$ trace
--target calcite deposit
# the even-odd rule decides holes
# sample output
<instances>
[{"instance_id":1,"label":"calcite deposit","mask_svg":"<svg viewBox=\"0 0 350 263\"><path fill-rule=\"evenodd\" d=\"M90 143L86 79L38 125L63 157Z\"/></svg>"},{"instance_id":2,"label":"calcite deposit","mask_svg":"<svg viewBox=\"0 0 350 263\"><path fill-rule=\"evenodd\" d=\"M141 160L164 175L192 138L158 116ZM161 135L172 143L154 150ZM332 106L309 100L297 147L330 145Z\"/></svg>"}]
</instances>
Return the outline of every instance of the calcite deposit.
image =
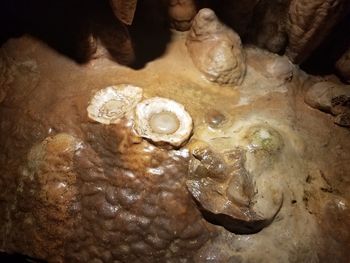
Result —
<instances>
[{"instance_id":1,"label":"calcite deposit","mask_svg":"<svg viewBox=\"0 0 350 263\"><path fill-rule=\"evenodd\" d=\"M0 49L0 212L0 252L15 253L52 263L149 262L316 263L348 263L350 256L350 170L349 87L334 76L312 76L303 71L286 56L278 55L251 45L241 45L240 36L218 19L211 9L201 9L188 32L172 31L163 53L137 69L124 66L112 56L102 53L82 65L37 37L27 34L8 39ZM119 36L127 36L120 43L134 43L127 30L131 29L114 22L110 27L97 26L102 30L96 39L97 50L112 46L112 51L118 51L118 45L112 45ZM135 1L111 1L115 16L127 24L133 19ZM290 7L310 14L310 3L299 10L302 1L295 0ZM112 40L104 44L102 40L108 38L112 28ZM319 16L322 21L331 16ZM303 52L304 47L293 51Z\"/></svg>"},{"instance_id":2,"label":"calcite deposit","mask_svg":"<svg viewBox=\"0 0 350 263\"><path fill-rule=\"evenodd\" d=\"M96 121L100 123L107 124L116 123L120 121L124 118L132 118L134 110L137 104L141 101L143 93L142 88L141 88L126 84L121 84L117 86L111 86L103 89L97 92L90 101L87 110L89 118Z\"/></svg>"},{"instance_id":3,"label":"calcite deposit","mask_svg":"<svg viewBox=\"0 0 350 263\"><path fill-rule=\"evenodd\" d=\"M223 85L240 85L242 82L246 72L245 55L242 46L240 38L234 31L220 22L213 11L209 9L201 9L195 18L191 29L188 35L186 44L194 64L204 75L208 80Z\"/></svg>"},{"instance_id":4,"label":"calcite deposit","mask_svg":"<svg viewBox=\"0 0 350 263\"><path fill-rule=\"evenodd\" d=\"M175 101L169 99L157 97L153 97L136 105L135 114L135 129L138 135L151 140L155 143L164 144L169 144L175 147L178 147L188 140L192 132L193 124L192 118L183 106Z\"/></svg>"}]
</instances>

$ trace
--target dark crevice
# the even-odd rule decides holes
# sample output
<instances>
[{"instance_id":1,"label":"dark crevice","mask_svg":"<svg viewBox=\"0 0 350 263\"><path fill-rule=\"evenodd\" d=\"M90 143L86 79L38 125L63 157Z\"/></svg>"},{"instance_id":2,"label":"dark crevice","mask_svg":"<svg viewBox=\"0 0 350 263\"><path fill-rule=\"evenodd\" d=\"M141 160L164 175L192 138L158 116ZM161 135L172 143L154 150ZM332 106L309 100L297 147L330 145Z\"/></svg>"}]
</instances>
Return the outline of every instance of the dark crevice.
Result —
<instances>
[{"instance_id":1,"label":"dark crevice","mask_svg":"<svg viewBox=\"0 0 350 263\"><path fill-rule=\"evenodd\" d=\"M316 50L313 51L313 52L305 62L301 64L301 69L312 75L327 75L336 73L335 66L336 61L340 58L349 47L350 45L350 13L337 24L331 32Z\"/></svg>"},{"instance_id":2,"label":"dark crevice","mask_svg":"<svg viewBox=\"0 0 350 263\"><path fill-rule=\"evenodd\" d=\"M223 227L227 230L235 234L243 235L250 234L254 234L260 232L264 228L271 224L274 218L274 217L270 220L262 220L244 221L222 213L217 214L207 210L194 198L193 199L202 215L205 220L211 224Z\"/></svg>"},{"instance_id":3,"label":"dark crevice","mask_svg":"<svg viewBox=\"0 0 350 263\"><path fill-rule=\"evenodd\" d=\"M67 0L57 1L35 0L14 0L2 2L0 12L0 45L4 44L8 39L28 34L37 38L47 44L58 52L74 60L78 63L86 63L92 58L96 49L96 43L91 43L91 39L97 39L107 51L109 58L123 65L132 65L136 68L141 68L148 62L155 59L163 54L170 39L170 33L168 22L165 18L167 14L165 6L156 1L139 1L133 25L127 27L115 17L108 1L92 0L77 0L73 1Z\"/></svg>"},{"instance_id":4,"label":"dark crevice","mask_svg":"<svg viewBox=\"0 0 350 263\"><path fill-rule=\"evenodd\" d=\"M10 263L14 262L21 263L46 263L46 261L41 260L26 256L16 253L12 254L0 252L0 262L5 263Z\"/></svg>"},{"instance_id":5,"label":"dark crevice","mask_svg":"<svg viewBox=\"0 0 350 263\"><path fill-rule=\"evenodd\" d=\"M159 3L155 1L139 1L136 10L133 23L129 28L129 30L133 44L136 60L130 66L136 69L141 69L149 62L160 56L165 52L168 42L170 42L171 34L169 27L169 21L167 17L167 5Z\"/></svg>"}]
</instances>

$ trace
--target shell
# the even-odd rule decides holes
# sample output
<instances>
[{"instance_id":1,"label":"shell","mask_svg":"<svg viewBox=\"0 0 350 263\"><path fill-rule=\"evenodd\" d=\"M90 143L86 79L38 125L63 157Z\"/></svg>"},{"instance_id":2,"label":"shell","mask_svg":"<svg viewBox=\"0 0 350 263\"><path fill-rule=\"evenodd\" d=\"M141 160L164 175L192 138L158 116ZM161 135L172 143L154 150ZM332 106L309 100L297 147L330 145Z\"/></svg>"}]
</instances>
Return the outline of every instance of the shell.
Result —
<instances>
[{"instance_id":1,"label":"shell","mask_svg":"<svg viewBox=\"0 0 350 263\"><path fill-rule=\"evenodd\" d=\"M141 88L128 84L121 84L116 86L110 86L97 92L91 100L87 108L88 117L100 123L105 124L112 124L117 122L124 117L129 117L133 112L133 110L140 101L141 101L143 92Z\"/></svg>"},{"instance_id":2,"label":"shell","mask_svg":"<svg viewBox=\"0 0 350 263\"><path fill-rule=\"evenodd\" d=\"M168 99L159 97L155 97L143 101L136 106L135 115L135 129L139 136L150 140L156 143L163 143L172 145L176 147L181 146L190 136L193 128L192 119L188 112L185 110L184 106L180 104L175 101ZM151 123L152 116L156 114L167 113L167 111L170 115L174 114L177 119L178 128L174 132L168 133L161 133L156 131L152 128Z\"/></svg>"}]
</instances>

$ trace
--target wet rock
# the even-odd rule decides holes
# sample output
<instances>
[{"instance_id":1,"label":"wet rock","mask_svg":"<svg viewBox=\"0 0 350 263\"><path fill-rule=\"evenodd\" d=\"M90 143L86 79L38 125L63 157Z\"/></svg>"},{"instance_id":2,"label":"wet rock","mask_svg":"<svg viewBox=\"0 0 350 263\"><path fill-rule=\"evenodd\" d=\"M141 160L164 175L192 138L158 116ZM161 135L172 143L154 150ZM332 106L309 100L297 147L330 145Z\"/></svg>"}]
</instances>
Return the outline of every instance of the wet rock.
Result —
<instances>
[{"instance_id":1,"label":"wet rock","mask_svg":"<svg viewBox=\"0 0 350 263\"><path fill-rule=\"evenodd\" d=\"M245 77L246 69L245 56L239 36L231 29L222 24L218 19L213 11L209 9L201 9L194 19L192 27L188 35L186 43L189 53L196 67L200 70L209 81L217 83L221 85L240 85Z\"/></svg>"},{"instance_id":2,"label":"wet rock","mask_svg":"<svg viewBox=\"0 0 350 263\"><path fill-rule=\"evenodd\" d=\"M218 111L214 109L212 109L207 112L205 120L211 128L218 128L222 126L226 121L226 119L225 115Z\"/></svg>"},{"instance_id":3,"label":"wet rock","mask_svg":"<svg viewBox=\"0 0 350 263\"><path fill-rule=\"evenodd\" d=\"M78 174L77 182L79 187L81 210L79 214L81 218L74 231L64 255L67 262L86 262L95 257L102 261L105 254L108 262L119 260L126 262L138 262L141 256L143 262L161 262L165 257L170 261L180 259L184 261L191 259L191 254L204 244L209 236L205 223L187 193L185 182L189 156L180 151L167 151L153 146L146 141L136 142L132 139L134 135L123 121L114 125L98 125L90 123L84 132L93 131L95 135L87 144L83 144L74 158ZM87 186L93 191L82 191Z\"/></svg>"},{"instance_id":4,"label":"wet rock","mask_svg":"<svg viewBox=\"0 0 350 263\"><path fill-rule=\"evenodd\" d=\"M26 164L21 169L21 175L19 178L17 188L17 200L13 207L12 216L12 223L19 227L12 230L8 239L16 243L16 249L21 249L21 252L30 255L41 258L45 258L51 262L56 262L64 254L65 244L69 239L71 235L71 229L78 219L71 216L74 210L74 206L78 199L77 195L78 191L76 185L77 175L73 168L74 151L79 147L80 141L68 134L62 133L48 138L33 146L28 153ZM47 237L51 238L51 242L47 242ZM26 240L32 240L29 246Z\"/></svg>"},{"instance_id":5,"label":"wet rock","mask_svg":"<svg viewBox=\"0 0 350 263\"><path fill-rule=\"evenodd\" d=\"M130 117L133 113L134 108L136 107L137 103L141 101L143 94L142 88L127 84L120 84L116 86L111 86L103 89L97 92L91 100L87 108L88 116L93 120L103 124L111 124L119 122L122 118L126 117Z\"/></svg>"}]
</instances>

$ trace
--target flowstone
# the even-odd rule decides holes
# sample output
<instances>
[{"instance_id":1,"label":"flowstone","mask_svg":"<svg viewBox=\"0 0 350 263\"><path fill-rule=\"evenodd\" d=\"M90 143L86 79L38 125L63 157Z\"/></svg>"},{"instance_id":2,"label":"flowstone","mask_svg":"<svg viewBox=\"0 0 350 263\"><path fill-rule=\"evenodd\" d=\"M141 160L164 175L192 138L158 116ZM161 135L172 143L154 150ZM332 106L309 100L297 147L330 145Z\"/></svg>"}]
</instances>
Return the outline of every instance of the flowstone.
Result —
<instances>
[{"instance_id":1,"label":"flowstone","mask_svg":"<svg viewBox=\"0 0 350 263\"><path fill-rule=\"evenodd\" d=\"M320 80L301 71L286 58L255 48L239 47L238 63L243 53L247 54L244 66L237 76L221 82L208 81L194 63L189 41L186 46L186 33L175 33L164 54L141 69L135 70L117 64L102 56L85 65L77 64L29 35L10 40L1 47L0 84L0 210L0 250L10 253L19 253L50 262L263 262L348 262L350 255L350 190L350 150L349 129L334 124L333 116L318 110L320 103L310 93ZM166 134L171 147L158 144L153 134ZM163 101L166 105L152 108L149 114L137 110L148 106L155 101ZM178 134L183 121L187 130L175 144L172 136ZM98 103L105 93L114 100L108 104ZM130 98L124 87L131 87L136 97ZM327 96L326 107L332 107L332 97ZM310 106L303 101L306 97L313 101ZM177 104L178 110L168 107ZM224 36L217 35L218 42Z\"/></svg>"}]
</instances>

